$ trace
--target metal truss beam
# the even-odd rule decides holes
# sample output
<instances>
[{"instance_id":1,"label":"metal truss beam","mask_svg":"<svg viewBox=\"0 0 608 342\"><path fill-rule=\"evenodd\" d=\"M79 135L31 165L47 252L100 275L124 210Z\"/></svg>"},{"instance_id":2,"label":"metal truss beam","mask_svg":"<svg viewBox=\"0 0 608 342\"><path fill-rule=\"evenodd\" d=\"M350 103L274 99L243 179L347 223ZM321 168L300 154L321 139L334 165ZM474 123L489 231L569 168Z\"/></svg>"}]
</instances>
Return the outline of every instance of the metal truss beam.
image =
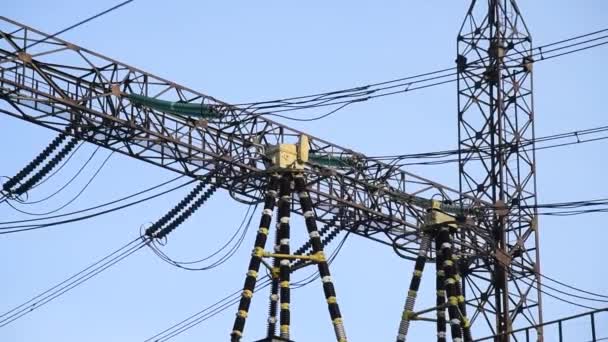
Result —
<instances>
[{"instance_id":1,"label":"metal truss beam","mask_svg":"<svg viewBox=\"0 0 608 342\"><path fill-rule=\"evenodd\" d=\"M285 143L295 143L302 132L231 106L218 100L57 38L50 38L30 49L23 50L30 44L48 36L41 32L0 16L0 94L6 103L0 110L4 113L56 131L66 131L79 138L151 164L192 177L199 177L214 169L216 176L231 180L222 184L235 198L244 201L262 201L266 181L264 164L260 155L260 148ZM420 239L419 223L423 221L430 198L436 195L457 205L462 198L458 191L369 158L361 154L315 137L311 137L311 151L320 154L357 160L357 164L347 168L325 168L309 164L305 168L311 198L319 221L328 223L333 215L342 213L342 227L362 236L390 245L394 242L413 259L417 253ZM135 105L120 94L136 94L163 100L212 105L223 115L220 120L210 122L194 120ZM489 204L463 196L467 202L480 207ZM483 248L489 242L482 240L478 243ZM293 212L301 211L297 204L292 207Z\"/></svg>"}]
</instances>

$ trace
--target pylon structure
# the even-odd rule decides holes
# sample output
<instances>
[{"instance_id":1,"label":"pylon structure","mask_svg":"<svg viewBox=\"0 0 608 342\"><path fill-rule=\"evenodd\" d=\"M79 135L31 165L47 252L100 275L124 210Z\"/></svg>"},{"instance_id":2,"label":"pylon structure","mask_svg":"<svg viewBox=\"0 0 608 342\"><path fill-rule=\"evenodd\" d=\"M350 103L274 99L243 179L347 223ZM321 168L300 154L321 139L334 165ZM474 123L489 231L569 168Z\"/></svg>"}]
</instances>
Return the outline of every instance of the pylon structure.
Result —
<instances>
[{"instance_id":1,"label":"pylon structure","mask_svg":"<svg viewBox=\"0 0 608 342\"><path fill-rule=\"evenodd\" d=\"M299 131L93 52L0 16L0 113L51 129L195 179L213 172L235 200L265 203L231 336L233 342L241 340L261 266L267 267L271 278L268 330L264 341L290 341L290 276L296 263L317 264L337 342L347 341L317 222L390 246L407 259L416 261L396 341L405 341L412 320L436 321L438 342L447 341L447 325L453 341L472 341L471 324L477 329L484 323L499 342L509 341L509 332L521 325L542 324L540 289L536 198L532 85L532 40L514 0L473 0L458 36L457 66L458 76L458 118L460 190L456 190L324 140L306 136ZM424 266L431 261L436 263L436 307L415 311L414 306ZM290 214L304 215L312 254L290 252ZM274 252L265 250L275 206L278 214ZM299 206L293 205L294 192L299 199ZM327 164L340 158L349 162ZM544 339L539 327L536 340ZM442 201L431 200L439 193ZM434 311L436 318L424 317Z\"/></svg>"},{"instance_id":2,"label":"pylon structure","mask_svg":"<svg viewBox=\"0 0 608 342\"><path fill-rule=\"evenodd\" d=\"M532 78L533 66L531 37L515 0L473 0L469 8L457 39L458 103L458 120L460 192L481 201L492 202L497 209L487 224L496 242L493 258L462 258L461 265L464 279L462 286L474 299L472 319L485 322L493 334L508 332L518 326L542 323L542 309L540 292L538 231L536 205L536 173L534 147L534 120ZM500 341L509 341L509 334L503 334ZM542 340L542 332L539 328L537 340ZM461 254L468 254L466 248Z\"/></svg>"}]
</instances>

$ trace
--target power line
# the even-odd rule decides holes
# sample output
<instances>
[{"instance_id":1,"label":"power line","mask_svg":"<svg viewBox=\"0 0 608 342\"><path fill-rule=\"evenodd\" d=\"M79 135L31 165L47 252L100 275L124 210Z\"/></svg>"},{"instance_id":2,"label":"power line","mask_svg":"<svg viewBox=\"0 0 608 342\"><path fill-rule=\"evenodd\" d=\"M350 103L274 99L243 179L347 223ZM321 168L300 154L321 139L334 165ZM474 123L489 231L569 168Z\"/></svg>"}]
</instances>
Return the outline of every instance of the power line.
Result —
<instances>
[{"instance_id":1,"label":"power line","mask_svg":"<svg viewBox=\"0 0 608 342\"><path fill-rule=\"evenodd\" d=\"M159 342L166 341L192 328L213 317L238 303L241 295L242 289L240 289L235 291L211 305L184 319L168 328L145 340L144 342ZM255 292L256 292L268 286L271 282L269 278L265 277L258 286L256 286Z\"/></svg>"},{"instance_id":2,"label":"power line","mask_svg":"<svg viewBox=\"0 0 608 342\"><path fill-rule=\"evenodd\" d=\"M581 141L581 140L566 143L562 143L544 146L531 148L525 148L520 151L529 152L538 151L563 147L578 145L585 143L595 142L604 140L608 140L608 135L606 136L600 137ZM397 166L427 165L437 165L457 162L461 161L457 158L453 158L449 159L445 159L427 162L415 162L397 163L393 165ZM482 157L484 158L476 157L467 160L477 160L488 159L491 157ZM396 161L407 159L416 159L407 157L405 158L397 158ZM511 145L518 148L520 147L516 145ZM437 157L426 157L429 158L439 158ZM529 143L527 143L522 146L525 146ZM424 157L418 158L423 159Z\"/></svg>"},{"instance_id":3,"label":"power line","mask_svg":"<svg viewBox=\"0 0 608 342\"><path fill-rule=\"evenodd\" d=\"M0 315L0 327L4 326L23 316L71 290L127 257L148 244L153 239L166 237L172 230L182 223L193 212L209 198L216 188L212 186L205 192L201 194L201 190L209 183L210 176L209 176L192 190L180 204L184 204L170 210L168 214L159 219L153 226L155 229L150 237L147 230L145 235L141 235L107 256L96 262L64 281L58 284L2 315ZM180 214L179 211L185 208L184 212ZM200 198L194 199L200 194ZM169 222L173 217L174 221ZM185 207L190 204L188 208Z\"/></svg>"},{"instance_id":4,"label":"power line","mask_svg":"<svg viewBox=\"0 0 608 342\"><path fill-rule=\"evenodd\" d=\"M30 48L38 44L48 40L75 28L93 20L104 15L113 11L135 0L127 0L106 10L101 12L81 21L53 34L24 47L23 50Z\"/></svg>"},{"instance_id":5,"label":"power line","mask_svg":"<svg viewBox=\"0 0 608 342\"><path fill-rule=\"evenodd\" d=\"M115 200L91 207L68 213L57 215L49 216L41 218L36 218L21 220L8 221L0 222L0 226L10 224L30 222L46 220L73 215L101 208L110 205L118 203L126 200L140 195L157 189L174 182L185 177L184 175L179 176L159 184L120 198Z\"/></svg>"},{"instance_id":6,"label":"power line","mask_svg":"<svg viewBox=\"0 0 608 342\"><path fill-rule=\"evenodd\" d=\"M116 207L91 214L85 215L79 217L48 223L28 225L17 225L5 227L0 227L0 235L9 234L20 232L42 229L59 225L81 221L120 210L132 206L136 205L161 196L181 188L196 181L197 180L190 180L190 181L164 191L133 202L121 205Z\"/></svg>"},{"instance_id":7,"label":"power line","mask_svg":"<svg viewBox=\"0 0 608 342\"><path fill-rule=\"evenodd\" d=\"M582 308L592 310L597 310L597 308L582 304L572 301L566 299L558 295L555 295L541 288L544 286L539 287L535 285L533 281L529 282L522 280L525 278L520 278L519 280L528 286L529 286L548 296L564 303L568 304Z\"/></svg>"},{"instance_id":8,"label":"power line","mask_svg":"<svg viewBox=\"0 0 608 342\"><path fill-rule=\"evenodd\" d=\"M438 74L457 70L457 67L449 67L437 70L404 77L375 83L371 83L366 85L348 88L313 94L279 99L269 100L254 102L235 104L235 106L252 106L262 104L268 104L285 103L289 101L307 99L309 98L322 99L329 95L334 95L353 92L361 92L373 87L378 86L396 83L401 83L429 76L434 76ZM608 28L579 35L557 41L539 46L533 49L540 52L545 48L565 43L583 38L585 38L608 32ZM473 63L482 62L489 58L485 57L473 62ZM554 51L552 50L546 51L543 53ZM454 73L450 75L457 75Z\"/></svg>"},{"instance_id":9,"label":"power line","mask_svg":"<svg viewBox=\"0 0 608 342\"><path fill-rule=\"evenodd\" d=\"M218 249L209 255L194 261L175 261L162 251L157 245L157 239L153 240L151 244L148 245L156 255L164 261L171 265L185 270L194 271L203 271L212 269L221 265L230 259L234 255L241 245L245 238L248 231L254 215L259 205L249 206L238 228L226 243ZM187 266L189 265L198 264L206 261L214 257L226 249L236 238L236 243L225 253L217 260L208 265L197 267Z\"/></svg>"},{"instance_id":10,"label":"power line","mask_svg":"<svg viewBox=\"0 0 608 342\"><path fill-rule=\"evenodd\" d=\"M544 136L533 139L522 141L522 145L516 145L512 143L505 143L496 147L501 148L510 148L514 146L523 147L543 142L558 140L569 138L577 138L577 142L587 142L585 141L580 141L580 137L604 132L608 132L608 126L599 126L593 128L571 131ZM489 152L493 149L490 147L486 147L482 148L454 149L408 154L385 155L379 156L367 156L368 159L381 160L408 159L435 158L457 155L460 153L479 152ZM538 147L535 149L540 149L543 147Z\"/></svg>"},{"instance_id":11,"label":"power line","mask_svg":"<svg viewBox=\"0 0 608 342\"><path fill-rule=\"evenodd\" d=\"M65 280L39 294L27 301L0 315L0 327L3 327L45 305L69 291L75 288L131 255L143 247L147 242L143 239L138 237L106 256Z\"/></svg>"},{"instance_id":12,"label":"power line","mask_svg":"<svg viewBox=\"0 0 608 342\"><path fill-rule=\"evenodd\" d=\"M540 274L541 277L555 283L574 290L591 295L603 298L608 298L608 296L581 289L577 287L567 284L556 279L545 275L544 274Z\"/></svg>"},{"instance_id":13,"label":"power line","mask_svg":"<svg viewBox=\"0 0 608 342\"><path fill-rule=\"evenodd\" d=\"M344 106L357 102L363 102L371 99L394 95L450 83L457 81L457 71L437 76L436 75L457 69L453 67L399 79L371 84L364 86L305 96L266 101L236 104L244 112L249 112L257 116L277 116L287 119L301 121L315 121L337 112L341 108L335 109L328 113L312 118L296 118L276 113L338 105ZM533 58L540 57L540 61L547 60L608 44L608 41L603 42L557 54L556 52L597 41L607 39L608 35L589 39L549 50L543 50L543 48L557 45L598 34L608 32L608 28L585 34L544 45L534 48L533 51L539 51L525 57ZM473 66L485 60L481 59L467 64L473 68L482 68ZM506 54L505 58L522 55L520 53ZM433 76L420 79L416 78L422 76ZM264 110L270 111L257 114L256 113ZM379 85L385 86L373 89L372 88ZM406 79L410 81L398 83ZM300 101L291 102L295 99ZM415 84L423 84L418 86ZM404 89L393 90L399 88Z\"/></svg>"},{"instance_id":14,"label":"power line","mask_svg":"<svg viewBox=\"0 0 608 342\"><path fill-rule=\"evenodd\" d=\"M61 206L53 210L48 211L43 213L36 213L25 211L16 207L10 203L10 199L7 203L15 210L28 215L35 216L43 216L55 213L60 211L65 208L71 204L79 198L98 175L104 167L114 152L113 151L107 155L107 156L95 172L90 178L87 182L77 194L71 199L67 202ZM77 175L82 171L100 148L98 146L92 155L76 174ZM38 203L51 197L57 194L56 192L43 200L27 203L30 204ZM72 180L75 178L73 176ZM60 190L64 188L63 186ZM71 180L67 183L71 182Z\"/></svg>"}]
</instances>

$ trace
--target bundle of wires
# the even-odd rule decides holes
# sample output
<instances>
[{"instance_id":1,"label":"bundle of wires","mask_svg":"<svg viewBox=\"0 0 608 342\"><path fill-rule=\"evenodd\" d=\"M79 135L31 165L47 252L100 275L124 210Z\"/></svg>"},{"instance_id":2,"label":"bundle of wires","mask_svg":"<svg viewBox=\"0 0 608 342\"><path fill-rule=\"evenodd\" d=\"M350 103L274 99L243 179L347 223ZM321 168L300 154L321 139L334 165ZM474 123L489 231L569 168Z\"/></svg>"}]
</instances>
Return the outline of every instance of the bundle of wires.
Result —
<instances>
[{"instance_id":1,"label":"bundle of wires","mask_svg":"<svg viewBox=\"0 0 608 342\"><path fill-rule=\"evenodd\" d=\"M242 111L257 115L274 116L296 121L312 121L319 120L333 114L351 104L389 96L407 93L417 90L443 85L457 81L458 74L456 66L386 81L349 88L301 96L256 102L242 103L234 105ZM608 45L608 29L603 29L568 38L542 45L532 49L526 58L530 60L543 61L602 46ZM307 118L289 116L282 113L314 109L324 107L334 107L327 113ZM467 71L484 70L488 57L467 63ZM506 54L505 59L515 59L523 57L519 52Z\"/></svg>"}]
</instances>

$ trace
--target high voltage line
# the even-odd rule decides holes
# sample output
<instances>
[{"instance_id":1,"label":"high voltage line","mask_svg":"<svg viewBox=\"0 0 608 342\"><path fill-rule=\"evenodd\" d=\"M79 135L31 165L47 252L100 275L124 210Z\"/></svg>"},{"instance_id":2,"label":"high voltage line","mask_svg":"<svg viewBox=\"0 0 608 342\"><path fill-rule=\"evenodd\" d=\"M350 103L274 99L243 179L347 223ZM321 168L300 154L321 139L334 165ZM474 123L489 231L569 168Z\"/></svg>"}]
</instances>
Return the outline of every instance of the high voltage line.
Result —
<instances>
[{"instance_id":1,"label":"high voltage line","mask_svg":"<svg viewBox=\"0 0 608 342\"><path fill-rule=\"evenodd\" d=\"M450 83L456 82L458 73L456 67L452 67L388 81L351 88L304 96L257 102L243 103L233 105L243 111L256 115L281 117L285 119L299 121L312 121L319 120L333 114L351 104L377 98L406 93L416 90L424 89ZM534 52L526 57L519 52L505 55L506 58L515 56L522 57L539 58L536 62L547 60L598 47L608 45L608 28L572 37L533 48ZM310 118L297 117L284 115L280 113L318 108L328 106L339 106L329 112ZM483 63L487 60L483 58L469 63L472 69L485 69L485 65L477 66L478 63ZM563 44L570 43L566 45L549 49L545 48ZM583 38L589 38L581 41L576 41Z\"/></svg>"},{"instance_id":2,"label":"high voltage line","mask_svg":"<svg viewBox=\"0 0 608 342\"><path fill-rule=\"evenodd\" d=\"M24 51L36 45L58 36L64 33L82 25L102 16L111 12L118 9L123 6L134 1L135 0L126 0L108 9L98 13L79 22L57 32L53 34L42 39L36 41L30 44L23 48Z\"/></svg>"},{"instance_id":3,"label":"high voltage line","mask_svg":"<svg viewBox=\"0 0 608 342\"><path fill-rule=\"evenodd\" d=\"M582 140L585 136L608 132L608 126L601 126L593 128L567 132L540 137L533 139L502 144L497 147L508 153L513 146L528 152L580 144L604 140L608 139L608 134L597 137L592 137ZM420 165L433 165L458 162L459 158L443 159L443 158L471 152L486 152L490 155L491 148L490 147L479 148L457 149L407 154L386 155L378 156L366 156L370 159L384 161L395 166ZM573 138L577 140L571 142L542 146L533 146L536 144L558 140L568 139ZM415 160L418 159L439 159L435 161L425 162L412 162L398 163L399 161L408 160ZM476 161L480 158L472 158Z\"/></svg>"},{"instance_id":4,"label":"high voltage line","mask_svg":"<svg viewBox=\"0 0 608 342\"><path fill-rule=\"evenodd\" d=\"M162 342L167 341L193 328L214 317L237 304L241 296L242 290L238 290L221 299L213 304L191 315L151 337L147 338L144 342ZM302 288L318 278L318 274L315 273L299 281L294 282L291 286L294 289ZM345 242L349 235L347 234L338 245L329 258L329 263L333 262L340 252ZM262 280L261 284L256 287L256 292L261 289L268 287L271 282L268 274Z\"/></svg>"},{"instance_id":5,"label":"high voltage line","mask_svg":"<svg viewBox=\"0 0 608 342\"><path fill-rule=\"evenodd\" d=\"M457 67L450 67L441 69L395 79L354 87L313 94L286 98L253 102L235 104L233 105L241 107L265 105L279 105L287 101L298 100L307 100L312 98L314 100L325 100L327 96L339 95L347 93L364 91L377 86L383 86L391 83L391 88L409 84L416 82L418 78L425 78L432 76L431 80L436 78L435 75L450 71L454 72L447 76L456 75ZM608 33L608 28L606 28L560 40L533 48L532 51L539 50L532 55L539 55L545 59L544 53L557 51L555 49L547 50L543 51L544 48L550 47L601 34ZM593 42L598 40L607 38L608 35L597 38L592 38L588 40L568 45L567 47L577 46L586 42ZM482 58L470 63L473 64L479 62L487 61L488 58ZM510 54L505 56L522 55L522 53Z\"/></svg>"}]
</instances>

